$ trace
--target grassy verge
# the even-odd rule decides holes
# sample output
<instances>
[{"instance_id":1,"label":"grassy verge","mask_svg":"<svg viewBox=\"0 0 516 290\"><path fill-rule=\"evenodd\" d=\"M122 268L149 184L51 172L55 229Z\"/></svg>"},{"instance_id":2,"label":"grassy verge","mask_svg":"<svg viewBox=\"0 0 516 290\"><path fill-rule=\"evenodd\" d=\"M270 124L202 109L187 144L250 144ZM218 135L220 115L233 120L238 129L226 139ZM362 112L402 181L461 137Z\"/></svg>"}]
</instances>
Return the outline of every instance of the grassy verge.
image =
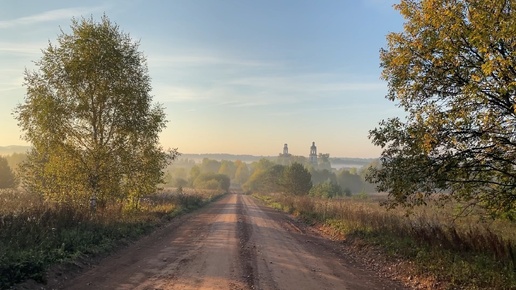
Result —
<instances>
[{"instance_id":1,"label":"grassy verge","mask_svg":"<svg viewBox=\"0 0 516 290\"><path fill-rule=\"evenodd\" d=\"M515 256L516 224L502 221L481 221L473 217L458 220L453 218L452 208L439 208L435 207L415 209L414 213L408 217L403 210L388 210L378 205L378 201L365 197L330 200L280 195L253 195L273 207L298 216L307 222L322 224L336 235L343 236L346 240L372 246L378 249L392 261L402 261L406 266L402 268L403 276L417 277L422 280L429 281L431 289L516 289L516 261Z\"/></svg>"},{"instance_id":2,"label":"grassy verge","mask_svg":"<svg viewBox=\"0 0 516 290\"><path fill-rule=\"evenodd\" d=\"M84 257L107 253L117 247L151 232L155 228L182 213L194 210L217 198L221 193L204 191L200 192L194 191L177 194L170 192L166 192L143 198L139 210L127 211L116 205L109 206L105 209L93 213L87 210L70 206L53 206L41 203L37 197L18 191L6 190L0 192L0 289L6 289L10 286L28 279L33 279L41 283L45 283L45 272L48 267L57 263L72 261Z\"/></svg>"}]
</instances>

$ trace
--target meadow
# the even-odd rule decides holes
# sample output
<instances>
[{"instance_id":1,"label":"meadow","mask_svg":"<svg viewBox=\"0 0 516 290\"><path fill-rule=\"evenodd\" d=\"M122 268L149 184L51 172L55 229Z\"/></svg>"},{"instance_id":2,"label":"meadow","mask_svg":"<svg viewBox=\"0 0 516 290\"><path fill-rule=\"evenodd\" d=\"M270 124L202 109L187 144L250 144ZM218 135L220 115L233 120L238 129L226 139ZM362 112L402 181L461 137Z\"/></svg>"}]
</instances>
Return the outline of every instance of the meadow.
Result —
<instances>
[{"instance_id":1,"label":"meadow","mask_svg":"<svg viewBox=\"0 0 516 290\"><path fill-rule=\"evenodd\" d=\"M460 208L457 204L442 206L434 205L410 209L401 208L389 210L379 204L386 196L360 194L350 198L323 199L276 194L254 195L271 206L294 215L310 224L317 225L330 236L359 250L363 250L366 255L372 248L386 258L386 264L390 264L391 275L395 275L415 287L431 289L516 289L516 261L515 257L516 225L512 221L483 218L479 214L457 217Z\"/></svg>"},{"instance_id":2,"label":"meadow","mask_svg":"<svg viewBox=\"0 0 516 290\"><path fill-rule=\"evenodd\" d=\"M20 190L7 189L0 192L0 289L6 289L15 284L30 279L44 283L46 278L45 273L52 265L59 264L73 263L78 260L105 254L120 246L127 244L141 236L149 233L154 229L181 214L200 207L222 195L222 191L196 190L166 190L158 194L141 198L139 210L127 210L123 204L109 204L103 209L92 211L87 206L81 207L63 204L57 205L43 202L40 197Z\"/></svg>"}]
</instances>

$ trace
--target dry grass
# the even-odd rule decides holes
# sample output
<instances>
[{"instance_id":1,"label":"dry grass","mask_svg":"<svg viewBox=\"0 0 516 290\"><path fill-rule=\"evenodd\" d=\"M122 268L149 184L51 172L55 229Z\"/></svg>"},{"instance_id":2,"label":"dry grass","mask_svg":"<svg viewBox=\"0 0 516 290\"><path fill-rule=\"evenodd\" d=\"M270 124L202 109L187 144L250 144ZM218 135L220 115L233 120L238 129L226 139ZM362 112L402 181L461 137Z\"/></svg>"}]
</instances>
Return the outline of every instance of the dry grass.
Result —
<instances>
[{"instance_id":1,"label":"dry grass","mask_svg":"<svg viewBox=\"0 0 516 290\"><path fill-rule=\"evenodd\" d=\"M478 216L469 216L457 219L455 215L457 205L449 205L445 207L431 206L411 209L410 216L405 209L388 210L378 204L381 197L370 197L334 199L317 199L306 197L298 197L277 194L268 196L258 196L273 206L296 215L311 223L321 223L332 229L334 235L353 240L357 239L379 248L393 260L403 259L413 265L405 275L435 281L431 288L452 289L516 289L516 261L515 256L516 224L509 221L496 221L483 219Z\"/></svg>"},{"instance_id":2,"label":"dry grass","mask_svg":"<svg viewBox=\"0 0 516 290\"><path fill-rule=\"evenodd\" d=\"M25 192L12 190L2 190L0 196L0 289L4 289L14 284L30 278L40 282L44 282L46 269L51 265L59 262L72 261L80 257L89 256L107 252L118 246L149 232L154 228L179 214L199 207L219 196L221 192L207 191L183 191L180 195L173 190L165 191L159 194L142 198L138 210L127 210L123 203L113 203L92 213L88 207L80 207L64 204L59 205L43 203L39 197Z\"/></svg>"}]
</instances>

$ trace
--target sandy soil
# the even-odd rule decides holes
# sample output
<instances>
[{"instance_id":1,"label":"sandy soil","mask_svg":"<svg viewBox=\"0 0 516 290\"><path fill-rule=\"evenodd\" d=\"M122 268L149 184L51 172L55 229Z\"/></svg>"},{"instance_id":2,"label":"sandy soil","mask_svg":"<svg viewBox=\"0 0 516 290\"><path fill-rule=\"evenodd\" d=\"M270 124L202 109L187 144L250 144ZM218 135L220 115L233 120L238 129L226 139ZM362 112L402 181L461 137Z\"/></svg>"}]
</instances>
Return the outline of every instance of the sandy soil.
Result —
<instances>
[{"instance_id":1,"label":"sandy soil","mask_svg":"<svg viewBox=\"0 0 516 290\"><path fill-rule=\"evenodd\" d=\"M356 263L340 249L338 244L324 238L302 226L290 217L282 213L260 205L250 196L238 194L230 194L200 210L175 220L161 229L78 273L64 272L50 278L48 284L39 289L255 289L406 289L400 284L379 276Z\"/></svg>"}]
</instances>

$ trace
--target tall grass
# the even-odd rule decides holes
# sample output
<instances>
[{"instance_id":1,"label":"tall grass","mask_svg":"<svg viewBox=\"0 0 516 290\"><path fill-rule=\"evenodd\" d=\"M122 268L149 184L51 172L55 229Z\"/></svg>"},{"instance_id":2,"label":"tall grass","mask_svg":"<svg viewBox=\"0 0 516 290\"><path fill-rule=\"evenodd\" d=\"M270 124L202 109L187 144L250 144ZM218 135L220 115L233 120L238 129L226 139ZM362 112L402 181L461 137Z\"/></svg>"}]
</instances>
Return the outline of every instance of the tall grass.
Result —
<instances>
[{"instance_id":1,"label":"tall grass","mask_svg":"<svg viewBox=\"0 0 516 290\"><path fill-rule=\"evenodd\" d=\"M405 210L387 210L379 204L378 200L367 198L319 199L304 197L297 197L277 194L268 196L257 196L271 205L300 217L309 222L317 222L325 225L333 235L343 237L351 241L359 239L361 243L365 242L380 248L394 260L403 259L410 262L413 267L405 270L407 276L421 276L436 282L432 288L457 289L516 289L516 246L516 224L508 221L484 221L475 216L458 219L454 216L452 207L423 207L414 209L411 215L407 215Z\"/></svg>"},{"instance_id":2,"label":"tall grass","mask_svg":"<svg viewBox=\"0 0 516 290\"><path fill-rule=\"evenodd\" d=\"M82 208L64 204L58 205L44 203L36 196L21 191L11 190L2 190L0 194L0 289L5 289L16 283L29 279L33 279L39 282L45 282L45 270L51 265L61 262L72 261L78 258L107 252L118 246L149 232L154 228L183 212L198 208L221 194L213 191L191 191L178 194L171 191L143 198L140 202L139 210L125 210L124 204L110 204L105 209L92 212L87 208Z\"/></svg>"}]
</instances>

